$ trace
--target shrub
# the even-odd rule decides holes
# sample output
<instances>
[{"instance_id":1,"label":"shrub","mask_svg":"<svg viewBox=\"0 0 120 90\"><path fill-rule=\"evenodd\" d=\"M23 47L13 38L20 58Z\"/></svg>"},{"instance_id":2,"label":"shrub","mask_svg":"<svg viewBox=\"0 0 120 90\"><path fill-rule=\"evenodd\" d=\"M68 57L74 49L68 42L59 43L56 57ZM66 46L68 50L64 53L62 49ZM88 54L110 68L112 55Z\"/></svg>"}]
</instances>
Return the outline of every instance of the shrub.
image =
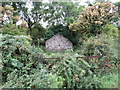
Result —
<instances>
[{"instance_id":1,"label":"shrub","mask_svg":"<svg viewBox=\"0 0 120 90\"><path fill-rule=\"evenodd\" d=\"M105 2L101 3L97 3L91 6L86 7L83 11L79 16L77 20L75 20L77 21L69 25L70 30L77 32L78 36L82 39L83 39L83 40L87 38L85 37L96 36L97 34L101 34L102 33L101 28L102 26L106 26L105 25L110 23L114 21L113 20L117 18L118 14L117 15L117 10L116 6L109 2Z\"/></svg>"},{"instance_id":2,"label":"shrub","mask_svg":"<svg viewBox=\"0 0 120 90\"><path fill-rule=\"evenodd\" d=\"M30 34L33 40L33 42L35 45L38 44L44 44L45 40L44 41L44 37L46 30L47 29L45 29L39 24L35 24L35 25L32 29L32 31L30 31Z\"/></svg>"},{"instance_id":3,"label":"shrub","mask_svg":"<svg viewBox=\"0 0 120 90\"><path fill-rule=\"evenodd\" d=\"M100 80L98 81L102 83L102 88L118 88L118 71L117 73L113 72L115 73L106 74L102 76L98 76L94 78L97 80Z\"/></svg>"},{"instance_id":4,"label":"shrub","mask_svg":"<svg viewBox=\"0 0 120 90\"><path fill-rule=\"evenodd\" d=\"M48 72L48 70L44 69L46 68L42 66L44 65L40 64L38 65L37 69L31 68L30 69L31 63L27 63L29 64L25 64L27 65L21 68L23 69L18 70L14 70L11 74L8 74L7 82L3 85L3 88L11 88L9 87L16 88L61 88L63 84L64 80L65 79L60 76L58 76L54 74Z\"/></svg>"},{"instance_id":5,"label":"shrub","mask_svg":"<svg viewBox=\"0 0 120 90\"><path fill-rule=\"evenodd\" d=\"M4 35L0 34L1 46L0 46L2 49L2 58L0 60L1 63L0 64L2 63L2 69L3 75L2 73L3 88L11 88L9 87L16 88L45 88L43 87L50 88L61 88L63 84L64 80L64 78L55 74L50 73L48 70L46 65L43 65L42 59L42 55L43 51L39 48L37 48L33 46L31 46L30 42L30 38L26 36L20 36Z\"/></svg>"},{"instance_id":6,"label":"shrub","mask_svg":"<svg viewBox=\"0 0 120 90\"><path fill-rule=\"evenodd\" d=\"M112 24L109 24L105 25L102 29L102 33L106 33L108 36L118 39L118 33L119 35L118 30L117 26L116 26Z\"/></svg>"},{"instance_id":7,"label":"shrub","mask_svg":"<svg viewBox=\"0 0 120 90\"><path fill-rule=\"evenodd\" d=\"M76 53L78 52L73 52L73 50L67 50L63 52L59 53L46 53L39 47L35 46L31 46L30 38L26 36L20 35L21 36L4 35L0 34L0 48L2 48L2 66L3 76L2 74L3 80L3 88L11 88L9 87L16 88L90 88L94 89L103 87L104 85L102 84L104 80L99 78L101 78L100 73L98 74L94 74L94 72L90 69L102 66L101 64L97 64L91 65L87 62L81 59L76 60L75 57L79 55ZM113 63L112 61L118 60L113 54L114 52L114 55L117 55L115 50L115 41L112 37L112 40L111 37L107 37L107 35L103 35L89 38L89 40L85 42L84 43L84 51L88 51L87 52L83 52L78 56L92 55L103 55L108 54L112 56L109 58L113 57L111 61ZM48 60L44 61L43 56L48 57L63 57L63 59L59 60ZM99 60L104 60L104 57ZM116 78L112 80L115 82ZM113 42L112 43L112 44L109 43ZM110 84L113 85L115 84Z\"/></svg>"},{"instance_id":8,"label":"shrub","mask_svg":"<svg viewBox=\"0 0 120 90\"><path fill-rule=\"evenodd\" d=\"M30 53L28 48L31 44L30 43L30 39L31 41L30 37L24 36L23 35L19 36L15 36L4 34L5 35L0 34L0 46L2 53L1 60L0 60L2 63L3 69L2 67L3 73L3 81L7 81L4 79L6 79L6 75L14 70L15 68L20 69L22 66L23 68L24 62L23 64L24 60L25 59L26 59L28 54Z\"/></svg>"},{"instance_id":9,"label":"shrub","mask_svg":"<svg viewBox=\"0 0 120 90\"><path fill-rule=\"evenodd\" d=\"M83 46L81 52L83 55L90 56L96 55L99 56L99 55L108 56L110 57L111 63L113 63L117 65L117 61L119 60L118 55L118 48L117 39L113 37L109 37L108 35L104 34L94 37L89 38L86 42L83 43Z\"/></svg>"},{"instance_id":10,"label":"shrub","mask_svg":"<svg viewBox=\"0 0 120 90\"><path fill-rule=\"evenodd\" d=\"M109 44L108 39L106 35L99 35L101 36L92 37L88 39L88 40L83 43L83 49L84 47L83 52L83 54L87 56L98 55L105 55L109 53L108 49L109 50L108 48Z\"/></svg>"},{"instance_id":11,"label":"shrub","mask_svg":"<svg viewBox=\"0 0 120 90\"><path fill-rule=\"evenodd\" d=\"M1 37L0 41L1 39L1 47L4 54L4 52L7 53L14 53L15 51L15 54L18 54L22 52L23 54L24 50L28 50L25 48L28 47L31 45L31 38L28 36L21 35L19 36L15 36L4 34L5 35L0 34L0 39Z\"/></svg>"},{"instance_id":12,"label":"shrub","mask_svg":"<svg viewBox=\"0 0 120 90\"><path fill-rule=\"evenodd\" d=\"M94 80L92 71L90 69L91 66L86 62L81 59L77 60L75 60L73 56L70 55L72 54L66 53L68 54L64 54L64 56L63 60L60 60L54 64L53 63L52 70L51 70L54 74L55 72L58 76L62 76L65 80L64 84L64 88L99 88L100 86L100 85L99 81L96 81Z\"/></svg>"},{"instance_id":13,"label":"shrub","mask_svg":"<svg viewBox=\"0 0 120 90\"><path fill-rule=\"evenodd\" d=\"M0 32L0 33L4 34L15 35L27 35L28 30L24 28L19 28L14 24L6 24L8 25L4 25L1 31Z\"/></svg>"}]
</instances>

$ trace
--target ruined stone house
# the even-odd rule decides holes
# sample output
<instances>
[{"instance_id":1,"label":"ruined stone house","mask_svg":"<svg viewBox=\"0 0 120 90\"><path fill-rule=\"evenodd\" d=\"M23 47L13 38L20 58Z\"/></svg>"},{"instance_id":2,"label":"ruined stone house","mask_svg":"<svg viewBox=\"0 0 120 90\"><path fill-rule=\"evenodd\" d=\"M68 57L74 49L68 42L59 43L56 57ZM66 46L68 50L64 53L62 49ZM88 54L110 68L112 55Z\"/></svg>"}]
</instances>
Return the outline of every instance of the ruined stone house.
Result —
<instances>
[{"instance_id":1,"label":"ruined stone house","mask_svg":"<svg viewBox=\"0 0 120 90\"><path fill-rule=\"evenodd\" d=\"M58 51L69 49L72 49L73 48L73 44L66 38L59 34L57 34L55 35L49 39L45 42L45 46L47 50Z\"/></svg>"}]
</instances>

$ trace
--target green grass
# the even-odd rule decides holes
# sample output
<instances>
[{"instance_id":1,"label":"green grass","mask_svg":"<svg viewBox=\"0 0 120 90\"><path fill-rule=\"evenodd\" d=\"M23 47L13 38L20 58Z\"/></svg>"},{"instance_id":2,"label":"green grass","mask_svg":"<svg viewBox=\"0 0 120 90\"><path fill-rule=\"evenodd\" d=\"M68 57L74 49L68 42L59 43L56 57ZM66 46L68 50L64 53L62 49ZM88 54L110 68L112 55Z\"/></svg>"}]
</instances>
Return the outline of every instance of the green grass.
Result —
<instances>
[{"instance_id":1,"label":"green grass","mask_svg":"<svg viewBox=\"0 0 120 90\"><path fill-rule=\"evenodd\" d=\"M116 73L113 73L107 74L99 77L95 77L102 83L102 87L105 88L118 88L118 73L114 72Z\"/></svg>"}]
</instances>

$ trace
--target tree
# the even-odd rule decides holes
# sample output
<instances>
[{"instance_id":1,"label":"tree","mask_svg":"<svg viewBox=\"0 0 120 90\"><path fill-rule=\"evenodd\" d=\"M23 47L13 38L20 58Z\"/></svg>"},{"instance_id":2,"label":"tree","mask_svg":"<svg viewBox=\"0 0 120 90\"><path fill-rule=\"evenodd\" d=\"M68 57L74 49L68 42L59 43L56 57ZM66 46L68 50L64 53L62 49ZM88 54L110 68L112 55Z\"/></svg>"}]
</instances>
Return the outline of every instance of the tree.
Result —
<instances>
[{"instance_id":1,"label":"tree","mask_svg":"<svg viewBox=\"0 0 120 90\"><path fill-rule=\"evenodd\" d=\"M18 18L16 18L20 16L15 16L14 17L14 13L18 12L15 10L14 9L11 5L6 5L4 4L3 6L3 3L1 7L0 5L0 9L1 17L0 15L1 24L2 26L5 22L9 23L7 22L12 23L13 23L13 22L18 20ZM6 15L6 18L3 17Z\"/></svg>"},{"instance_id":2,"label":"tree","mask_svg":"<svg viewBox=\"0 0 120 90\"><path fill-rule=\"evenodd\" d=\"M34 29L34 27L38 22L39 24L41 20L43 15L43 11L41 11L45 8L43 6L45 5L41 2L36 2L38 3L34 2L30 1L31 2L24 1L26 2L13 2L5 3L5 5L9 5L8 4L12 6L13 7L15 8L13 9L18 11L12 15L15 16L17 19L16 15L18 15L19 14L21 18L20 19L24 20L28 23L28 27L31 33L32 29L33 27ZM30 9L31 8L25 6L28 4L28 3L32 5L30 6L34 7ZM14 21L13 23L15 23Z\"/></svg>"},{"instance_id":3,"label":"tree","mask_svg":"<svg viewBox=\"0 0 120 90\"><path fill-rule=\"evenodd\" d=\"M117 11L116 6L111 3L107 2L109 3L103 2L105 3L97 3L92 6L89 6L83 10L83 11L79 16L79 17L76 22L73 23L69 25L69 27L71 30L79 32L79 34L82 36L87 34L85 33L90 34L91 34L95 35L100 33L101 32L100 29L101 27L111 22L117 17Z\"/></svg>"},{"instance_id":4,"label":"tree","mask_svg":"<svg viewBox=\"0 0 120 90\"><path fill-rule=\"evenodd\" d=\"M32 7L30 11L29 8L26 7L26 3L23 4L19 3L19 6L23 8L20 8L22 15L22 19L23 19L28 23L28 27L31 35L32 29L33 28L38 25L35 24L38 24L39 25L41 20L42 20L44 13L43 12L44 8L44 4L41 2L36 2L38 3L34 2L29 2L33 4L32 5L33 9Z\"/></svg>"},{"instance_id":5,"label":"tree","mask_svg":"<svg viewBox=\"0 0 120 90\"><path fill-rule=\"evenodd\" d=\"M116 19L117 23L116 23L119 29L120 29L120 2L118 2L114 4L116 5L118 9L118 13L119 17Z\"/></svg>"},{"instance_id":6,"label":"tree","mask_svg":"<svg viewBox=\"0 0 120 90\"><path fill-rule=\"evenodd\" d=\"M69 2L52 2L47 4L46 3L46 7L44 11L45 15L43 19L45 20L43 21L47 21L49 26L63 24L63 25L67 25L67 24L71 23L76 20L78 15L80 11L83 11L81 10L85 7L83 6L78 6L77 3Z\"/></svg>"},{"instance_id":7,"label":"tree","mask_svg":"<svg viewBox=\"0 0 120 90\"><path fill-rule=\"evenodd\" d=\"M118 9L118 13L120 16L120 2L116 2L115 5L116 5Z\"/></svg>"}]
</instances>

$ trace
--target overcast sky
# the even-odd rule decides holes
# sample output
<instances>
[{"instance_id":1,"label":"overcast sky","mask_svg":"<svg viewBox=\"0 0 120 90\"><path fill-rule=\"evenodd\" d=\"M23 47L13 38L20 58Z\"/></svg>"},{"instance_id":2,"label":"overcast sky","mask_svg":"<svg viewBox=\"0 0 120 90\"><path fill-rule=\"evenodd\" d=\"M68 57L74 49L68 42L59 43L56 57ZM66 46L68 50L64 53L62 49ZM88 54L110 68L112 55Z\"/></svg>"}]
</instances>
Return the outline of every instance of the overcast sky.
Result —
<instances>
[{"instance_id":1,"label":"overcast sky","mask_svg":"<svg viewBox=\"0 0 120 90\"><path fill-rule=\"evenodd\" d=\"M84 3L89 0L87 0L71 0L74 1L80 1L82 5L84 5L86 4ZM120 0L109 0L114 3L115 2L119 2ZM50 0L43 0L43 2L48 2ZM92 2L96 0L90 0L89 1ZM69 1L67 0L59 0L62 1ZM52 0L55 1L60 1L58 0Z\"/></svg>"},{"instance_id":2,"label":"overcast sky","mask_svg":"<svg viewBox=\"0 0 120 90\"><path fill-rule=\"evenodd\" d=\"M89 1L87 0L81 0L81 4L84 5L86 1ZM109 0L114 3L115 2L119 2L120 0ZM96 1L94 0L88 0L91 2Z\"/></svg>"}]
</instances>

